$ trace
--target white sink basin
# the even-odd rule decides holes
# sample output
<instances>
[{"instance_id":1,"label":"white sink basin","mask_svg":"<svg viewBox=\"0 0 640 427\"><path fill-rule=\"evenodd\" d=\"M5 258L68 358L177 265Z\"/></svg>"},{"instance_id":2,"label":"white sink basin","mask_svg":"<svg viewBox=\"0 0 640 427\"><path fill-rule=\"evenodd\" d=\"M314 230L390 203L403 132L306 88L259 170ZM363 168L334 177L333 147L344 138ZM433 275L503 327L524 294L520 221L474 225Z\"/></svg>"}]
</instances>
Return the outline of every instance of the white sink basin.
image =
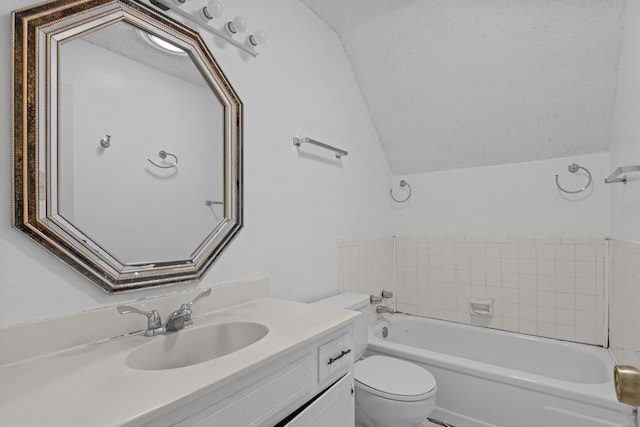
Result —
<instances>
[{"instance_id":1,"label":"white sink basin","mask_svg":"<svg viewBox=\"0 0 640 427\"><path fill-rule=\"evenodd\" d=\"M142 370L161 370L181 368L209 361L232 353L242 349L260 340L266 336L269 330L267 326L259 323L249 322L230 322L205 326L191 329L189 328L157 337L150 338L150 342L132 351L125 359L125 364L133 369Z\"/></svg>"}]
</instances>

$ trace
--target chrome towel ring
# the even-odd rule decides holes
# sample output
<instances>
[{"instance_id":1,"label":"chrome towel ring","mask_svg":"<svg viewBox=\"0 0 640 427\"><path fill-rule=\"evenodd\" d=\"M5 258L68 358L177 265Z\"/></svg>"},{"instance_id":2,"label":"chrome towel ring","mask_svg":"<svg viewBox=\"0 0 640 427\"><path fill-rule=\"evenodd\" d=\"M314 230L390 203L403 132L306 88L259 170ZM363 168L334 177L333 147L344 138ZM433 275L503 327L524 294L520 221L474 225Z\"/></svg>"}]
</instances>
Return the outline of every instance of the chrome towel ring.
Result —
<instances>
[{"instance_id":1,"label":"chrome towel ring","mask_svg":"<svg viewBox=\"0 0 640 427\"><path fill-rule=\"evenodd\" d=\"M412 193L411 187L405 180L401 180L399 183L400 187L408 187L409 191L407 195L404 199L396 199L393 194L393 190L391 188L390 193L391 197L395 202L399 203L403 203L407 201L408 201L411 196L411 191Z\"/></svg>"},{"instance_id":2,"label":"chrome towel ring","mask_svg":"<svg viewBox=\"0 0 640 427\"><path fill-rule=\"evenodd\" d=\"M173 163L165 165L161 165L156 163L150 159L149 158L147 159L150 163L159 168L164 168L166 169L171 168L176 166L178 162L178 160L177 156L171 153L169 153L164 150L160 150L158 154L159 156L162 160L166 159L167 155L173 157L174 161Z\"/></svg>"},{"instance_id":3,"label":"chrome towel ring","mask_svg":"<svg viewBox=\"0 0 640 427\"><path fill-rule=\"evenodd\" d=\"M559 189L563 192L571 194L579 193L584 191L591 185L592 181L592 176L589 170L581 166L576 163L572 163L568 165L568 171L571 173L576 173L579 169L583 169L588 175L588 181L586 185L580 189L576 190L567 190L562 187L559 182L558 174L555 175L556 184Z\"/></svg>"}]
</instances>

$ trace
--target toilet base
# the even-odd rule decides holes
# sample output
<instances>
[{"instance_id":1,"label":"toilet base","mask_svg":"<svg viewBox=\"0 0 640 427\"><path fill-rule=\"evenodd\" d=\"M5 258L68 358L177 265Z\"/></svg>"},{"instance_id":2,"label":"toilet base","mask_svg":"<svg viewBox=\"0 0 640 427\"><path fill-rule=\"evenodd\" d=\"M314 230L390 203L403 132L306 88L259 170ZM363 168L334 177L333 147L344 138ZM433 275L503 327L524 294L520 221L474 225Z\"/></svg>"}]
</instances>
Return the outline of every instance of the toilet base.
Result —
<instances>
[{"instance_id":1,"label":"toilet base","mask_svg":"<svg viewBox=\"0 0 640 427\"><path fill-rule=\"evenodd\" d=\"M436 408L435 392L429 397L424 400L409 402L397 401L389 399L385 399L375 395L359 387L356 382L355 401L355 425L358 427L416 427L426 420L427 416Z\"/></svg>"}]
</instances>

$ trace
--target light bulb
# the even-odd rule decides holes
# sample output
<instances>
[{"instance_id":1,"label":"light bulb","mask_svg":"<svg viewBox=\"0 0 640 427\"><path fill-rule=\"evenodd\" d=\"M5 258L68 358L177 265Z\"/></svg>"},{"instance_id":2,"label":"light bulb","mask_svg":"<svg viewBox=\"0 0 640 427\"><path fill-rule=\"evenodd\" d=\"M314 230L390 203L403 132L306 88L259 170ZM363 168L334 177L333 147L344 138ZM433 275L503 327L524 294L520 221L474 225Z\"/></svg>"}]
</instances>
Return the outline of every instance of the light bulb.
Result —
<instances>
[{"instance_id":1,"label":"light bulb","mask_svg":"<svg viewBox=\"0 0 640 427\"><path fill-rule=\"evenodd\" d=\"M234 25L237 32L243 32L245 31L247 26L246 23L245 19L241 16L236 16L232 21Z\"/></svg>"},{"instance_id":2,"label":"light bulb","mask_svg":"<svg viewBox=\"0 0 640 427\"><path fill-rule=\"evenodd\" d=\"M225 29L229 35L233 35L239 32L242 32L246 30L246 22L244 18L240 16L236 16L233 20L226 23L225 25Z\"/></svg>"},{"instance_id":3,"label":"light bulb","mask_svg":"<svg viewBox=\"0 0 640 427\"><path fill-rule=\"evenodd\" d=\"M210 0L204 8L200 9L200 16L206 21L212 20L214 18L218 18L222 16L223 10L222 4L217 0Z\"/></svg>"},{"instance_id":4,"label":"light bulb","mask_svg":"<svg viewBox=\"0 0 640 427\"><path fill-rule=\"evenodd\" d=\"M268 38L266 33L262 30L258 30L247 38L247 42L251 47L255 47L259 45L263 45L267 43Z\"/></svg>"}]
</instances>

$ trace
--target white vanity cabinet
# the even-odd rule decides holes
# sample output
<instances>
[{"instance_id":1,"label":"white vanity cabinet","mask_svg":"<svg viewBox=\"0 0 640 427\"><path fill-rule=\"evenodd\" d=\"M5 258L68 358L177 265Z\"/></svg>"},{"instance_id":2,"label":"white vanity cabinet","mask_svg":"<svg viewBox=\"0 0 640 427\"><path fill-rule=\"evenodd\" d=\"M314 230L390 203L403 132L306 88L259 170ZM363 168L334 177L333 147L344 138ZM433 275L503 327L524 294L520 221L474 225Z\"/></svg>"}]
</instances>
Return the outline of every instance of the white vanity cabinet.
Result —
<instances>
[{"instance_id":1,"label":"white vanity cabinet","mask_svg":"<svg viewBox=\"0 0 640 427\"><path fill-rule=\"evenodd\" d=\"M283 425L283 427L354 427L355 423L354 404L355 400L353 374L349 372L319 396L290 421Z\"/></svg>"},{"instance_id":2,"label":"white vanity cabinet","mask_svg":"<svg viewBox=\"0 0 640 427\"><path fill-rule=\"evenodd\" d=\"M158 409L158 413L165 413L144 425L150 427L170 426L191 427L242 427L277 426L298 427L352 427L354 423L354 402L352 369L353 361L352 326L348 326L316 339L303 347L287 353L252 370L222 386L176 408Z\"/></svg>"}]
</instances>

